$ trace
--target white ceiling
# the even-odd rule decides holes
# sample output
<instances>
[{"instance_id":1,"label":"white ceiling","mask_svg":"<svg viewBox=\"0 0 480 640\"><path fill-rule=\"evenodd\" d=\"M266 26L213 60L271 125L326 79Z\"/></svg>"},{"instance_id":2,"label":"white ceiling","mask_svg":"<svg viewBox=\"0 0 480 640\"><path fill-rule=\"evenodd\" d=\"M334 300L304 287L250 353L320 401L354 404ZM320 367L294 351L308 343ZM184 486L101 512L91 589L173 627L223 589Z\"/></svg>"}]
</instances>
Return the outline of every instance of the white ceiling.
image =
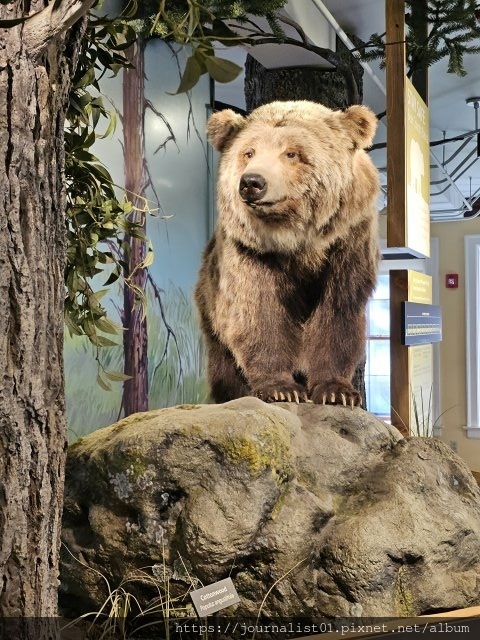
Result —
<instances>
[{"instance_id":1,"label":"white ceiling","mask_svg":"<svg viewBox=\"0 0 480 640\"><path fill-rule=\"evenodd\" d=\"M469 132L475 128L475 118L474 109L466 104L466 99L480 95L480 55L465 57L467 76L463 78L447 73L447 61L443 60L431 67L429 73L429 95L431 140L440 140L444 135L448 138ZM356 35L366 42L373 32L383 32L385 19L385 0L323 0L323 4L344 31ZM325 33L325 19L318 7L320 0L291 0L286 6L287 14L299 21L314 44L323 45L316 39ZM476 137L453 160L445 165L447 172L452 173L457 187L466 198L478 189L480 194L480 158L461 176L457 177L469 163L476 158L476 153L455 174L455 169L476 147ZM244 107L243 76L235 82L225 85L217 85L216 94L218 100ZM385 96L366 72L364 79L364 100L377 114L385 109ZM459 207L459 194L455 194L456 189L452 188L440 196L434 195L448 183L432 186L432 209L450 209ZM435 147L433 151L440 164L451 156L459 147L459 142ZM218 54L242 62L246 54L237 48L231 48ZM385 74L375 62L371 66L378 80L385 86ZM372 155L379 169L386 165L384 152L377 152ZM383 123L379 128L376 142L386 140L386 129ZM433 170L432 180L439 178ZM311 60L305 60L305 64L312 64Z\"/></svg>"}]
</instances>

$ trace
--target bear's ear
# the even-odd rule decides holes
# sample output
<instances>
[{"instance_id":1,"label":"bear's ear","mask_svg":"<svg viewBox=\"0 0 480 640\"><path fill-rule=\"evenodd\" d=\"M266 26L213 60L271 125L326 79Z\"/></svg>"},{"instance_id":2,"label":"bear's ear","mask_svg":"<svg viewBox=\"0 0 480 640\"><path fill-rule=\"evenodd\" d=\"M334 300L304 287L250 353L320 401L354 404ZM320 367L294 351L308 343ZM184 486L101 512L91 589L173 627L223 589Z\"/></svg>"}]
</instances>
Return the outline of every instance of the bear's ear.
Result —
<instances>
[{"instance_id":1,"label":"bear's ear","mask_svg":"<svg viewBox=\"0 0 480 640\"><path fill-rule=\"evenodd\" d=\"M208 140L217 151L223 151L229 140L236 136L238 132L242 129L245 123L245 118L230 109L226 109L215 113L208 119L207 128Z\"/></svg>"},{"instance_id":2,"label":"bear's ear","mask_svg":"<svg viewBox=\"0 0 480 640\"><path fill-rule=\"evenodd\" d=\"M356 146L360 148L366 148L371 146L377 127L378 121L374 113L367 107L363 105L353 105L346 109L342 114L345 123Z\"/></svg>"}]
</instances>

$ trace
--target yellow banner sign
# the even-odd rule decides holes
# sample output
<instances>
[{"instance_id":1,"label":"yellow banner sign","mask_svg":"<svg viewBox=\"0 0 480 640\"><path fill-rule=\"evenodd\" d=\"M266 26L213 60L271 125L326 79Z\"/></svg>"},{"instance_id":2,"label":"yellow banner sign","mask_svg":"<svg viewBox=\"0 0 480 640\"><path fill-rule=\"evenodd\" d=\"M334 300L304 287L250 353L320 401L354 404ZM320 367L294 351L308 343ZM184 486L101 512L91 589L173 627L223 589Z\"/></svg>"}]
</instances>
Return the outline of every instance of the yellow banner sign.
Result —
<instances>
[{"instance_id":1,"label":"yellow banner sign","mask_svg":"<svg viewBox=\"0 0 480 640\"><path fill-rule=\"evenodd\" d=\"M406 246L424 256L430 257L430 158L429 135L429 112L427 106L418 93L409 79L406 79L405 94L406 103L405 108L406 178Z\"/></svg>"},{"instance_id":2,"label":"yellow banner sign","mask_svg":"<svg viewBox=\"0 0 480 640\"><path fill-rule=\"evenodd\" d=\"M408 301L423 304L432 304L432 276L412 270L408 270Z\"/></svg>"}]
</instances>

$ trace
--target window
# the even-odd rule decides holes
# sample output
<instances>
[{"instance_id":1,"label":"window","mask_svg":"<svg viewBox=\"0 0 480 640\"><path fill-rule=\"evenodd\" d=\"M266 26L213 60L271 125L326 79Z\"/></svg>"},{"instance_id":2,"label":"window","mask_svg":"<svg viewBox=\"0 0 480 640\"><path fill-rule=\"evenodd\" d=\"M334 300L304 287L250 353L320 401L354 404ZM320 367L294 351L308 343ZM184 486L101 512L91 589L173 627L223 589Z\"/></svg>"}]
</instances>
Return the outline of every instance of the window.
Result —
<instances>
[{"instance_id":1,"label":"window","mask_svg":"<svg viewBox=\"0 0 480 640\"><path fill-rule=\"evenodd\" d=\"M367 407L370 412L385 419L390 419L390 323L389 300L389 273L379 275L375 292L367 307L367 337L365 382Z\"/></svg>"},{"instance_id":2,"label":"window","mask_svg":"<svg viewBox=\"0 0 480 640\"><path fill-rule=\"evenodd\" d=\"M381 418L389 422L391 417L390 388L390 342L389 289L389 271L397 269L411 269L421 272L435 275L433 279L433 301L438 304L438 279L436 275L438 271L438 239L432 237L431 244L431 258L424 260L420 259L398 260L385 260L381 263L375 291L367 306L367 334L365 380L367 410ZM434 345L434 369L433 412L435 416L440 415L439 392L439 352L438 345ZM479 261L480 259L480 236L477 236L479 244ZM434 434L439 436L439 430L435 429ZM480 381L479 383L479 408L480 406ZM382 240L382 248L387 244ZM479 331L480 329L480 313L479 315ZM480 427L477 435L480 437ZM480 287L480 275L478 283Z\"/></svg>"}]
</instances>

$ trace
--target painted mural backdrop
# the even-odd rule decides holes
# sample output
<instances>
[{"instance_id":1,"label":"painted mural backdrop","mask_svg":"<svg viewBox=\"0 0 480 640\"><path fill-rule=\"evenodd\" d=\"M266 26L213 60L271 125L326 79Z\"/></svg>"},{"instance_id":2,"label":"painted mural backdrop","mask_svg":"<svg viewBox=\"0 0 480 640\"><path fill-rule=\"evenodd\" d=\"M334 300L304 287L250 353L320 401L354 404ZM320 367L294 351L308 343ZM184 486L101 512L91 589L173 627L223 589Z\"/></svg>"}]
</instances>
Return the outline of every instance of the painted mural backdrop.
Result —
<instances>
[{"instance_id":1,"label":"painted mural backdrop","mask_svg":"<svg viewBox=\"0 0 480 640\"><path fill-rule=\"evenodd\" d=\"M117 127L113 136L96 144L95 153L107 166L115 182L128 190L129 197L137 208L138 222L145 222L146 232L153 245L155 261L147 270L134 268L145 258L145 246L135 238L126 237L124 247L118 249L119 255L128 265L134 285L146 290L147 314L135 303L134 293L116 282L105 286L105 276L98 283L97 290L106 290L102 300L111 318L124 327L123 334L116 338L117 346L100 349L100 363L108 370L133 374L127 382L110 382L111 390L106 390L97 380L98 368L97 351L86 338L66 335L65 360L67 411L70 439L78 437L131 413L183 403L207 401L207 389L204 377L204 357L192 297L201 255L209 235L212 216L212 176L208 166L208 150L204 134L209 100L209 81L204 77L189 95L174 95L187 56L186 52L158 40L139 42L128 52L134 67L102 82L101 90L117 113ZM152 214L143 214L146 201Z\"/></svg>"}]
</instances>

